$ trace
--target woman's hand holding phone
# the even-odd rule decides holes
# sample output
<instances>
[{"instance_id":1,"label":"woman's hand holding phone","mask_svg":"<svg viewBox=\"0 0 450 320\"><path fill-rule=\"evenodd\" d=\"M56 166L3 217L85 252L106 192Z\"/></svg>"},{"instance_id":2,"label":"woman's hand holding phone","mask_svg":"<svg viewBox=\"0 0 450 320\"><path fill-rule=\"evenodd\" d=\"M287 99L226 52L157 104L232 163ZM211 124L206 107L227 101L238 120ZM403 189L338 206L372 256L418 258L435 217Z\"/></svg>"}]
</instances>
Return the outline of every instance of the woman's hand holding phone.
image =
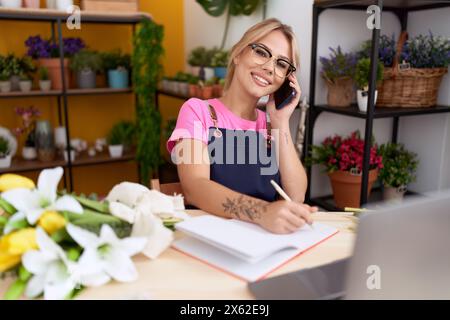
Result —
<instances>
[{"instance_id":1,"label":"woman's hand holding phone","mask_svg":"<svg viewBox=\"0 0 450 320\"><path fill-rule=\"evenodd\" d=\"M295 74L293 73L286 79L289 81L289 85L295 90L296 94L291 100L290 102L280 109L277 109L275 103L274 94L270 94L269 100L266 106L266 109L269 114L271 121L272 128L279 129L289 129L289 120L295 108L298 104L300 100L301 94L301 90Z\"/></svg>"}]
</instances>

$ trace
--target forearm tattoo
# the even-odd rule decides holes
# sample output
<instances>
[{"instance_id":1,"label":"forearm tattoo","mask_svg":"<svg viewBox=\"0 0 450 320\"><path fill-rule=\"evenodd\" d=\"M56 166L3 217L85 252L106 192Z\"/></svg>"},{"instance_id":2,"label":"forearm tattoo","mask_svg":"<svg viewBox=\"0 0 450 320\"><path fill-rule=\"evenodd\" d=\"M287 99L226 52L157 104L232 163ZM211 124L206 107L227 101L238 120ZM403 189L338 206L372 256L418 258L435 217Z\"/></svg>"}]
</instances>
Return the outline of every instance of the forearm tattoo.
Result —
<instances>
[{"instance_id":1,"label":"forearm tattoo","mask_svg":"<svg viewBox=\"0 0 450 320\"><path fill-rule=\"evenodd\" d=\"M226 198L226 201L222 205L224 209L224 212L229 213L233 218L237 218L241 220L244 216L253 221L260 219L263 212L266 212L268 204L262 201L249 198L240 195L239 197L234 199Z\"/></svg>"}]
</instances>

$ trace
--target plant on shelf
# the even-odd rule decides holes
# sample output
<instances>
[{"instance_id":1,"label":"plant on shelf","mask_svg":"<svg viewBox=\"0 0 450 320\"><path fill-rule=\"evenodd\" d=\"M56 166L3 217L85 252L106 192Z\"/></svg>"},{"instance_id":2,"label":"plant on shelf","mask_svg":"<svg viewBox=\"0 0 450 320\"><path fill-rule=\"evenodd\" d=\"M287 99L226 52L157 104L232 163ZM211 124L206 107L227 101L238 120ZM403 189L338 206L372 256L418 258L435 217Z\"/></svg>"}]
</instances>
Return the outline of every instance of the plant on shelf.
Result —
<instances>
[{"instance_id":1,"label":"plant on shelf","mask_svg":"<svg viewBox=\"0 0 450 320\"><path fill-rule=\"evenodd\" d=\"M49 40L41 38L41 36L38 35L34 36L30 36L25 42L27 49L27 55L32 58L38 60L38 64L47 68L49 72L49 77L51 81L53 90L61 90L63 87L63 80L61 76L61 70L60 49L58 43L53 43ZM69 83L69 59L81 50L87 47L81 38L63 38L63 51L64 57L63 61L64 75L64 82L68 88Z\"/></svg>"},{"instance_id":2,"label":"plant on shelf","mask_svg":"<svg viewBox=\"0 0 450 320\"><path fill-rule=\"evenodd\" d=\"M200 97L201 95L199 83L200 80L198 76L193 75L189 78L188 82L189 84L189 96L192 97Z\"/></svg>"},{"instance_id":3,"label":"plant on shelf","mask_svg":"<svg viewBox=\"0 0 450 320\"><path fill-rule=\"evenodd\" d=\"M406 41L401 54L401 60L409 63L411 68L447 68L450 63L450 39L442 36L433 35L431 32L427 35L419 35Z\"/></svg>"},{"instance_id":4,"label":"plant on shelf","mask_svg":"<svg viewBox=\"0 0 450 320\"><path fill-rule=\"evenodd\" d=\"M40 90L43 91L49 91L51 88L51 81L49 77L49 72L47 67L41 66L38 70L39 84Z\"/></svg>"},{"instance_id":5,"label":"plant on shelf","mask_svg":"<svg viewBox=\"0 0 450 320\"><path fill-rule=\"evenodd\" d=\"M11 158L9 142L7 139L2 136L0 136L0 168L9 168L11 164Z\"/></svg>"},{"instance_id":6,"label":"plant on shelf","mask_svg":"<svg viewBox=\"0 0 450 320\"><path fill-rule=\"evenodd\" d=\"M37 158L36 141L35 136L36 122L39 117L42 113L36 108L32 106L27 108L23 108L19 107L15 108L15 112L21 119L21 126L14 129L14 133L17 137L24 136L25 140L24 145L22 151L22 157L26 160L32 160Z\"/></svg>"},{"instance_id":7,"label":"plant on shelf","mask_svg":"<svg viewBox=\"0 0 450 320\"><path fill-rule=\"evenodd\" d=\"M386 35L381 35L379 42L379 59L385 67L392 67L396 54L396 43L395 34L392 34L391 38ZM372 44L371 40L366 40L361 46L361 50L357 53L358 57L358 60L365 58L370 58L371 48L371 44Z\"/></svg>"},{"instance_id":8,"label":"plant on shelf","mask_svg":"<svg viewBox=\"0 0 450 320\"><path fill-rule=\"evenodd\" d=\"M136 133L136 128L135 124L129 121L122 121L114 125L109 134L107 140L108 144L113 147L110 151L111 156L113 157L113 154L121 154L118 156L121 156L123 152L128 152L132 147L135 143ZM121 146L115 148L114 146ZM115 149L118 152L114 152Z\"/></svg>"},{"instance_id":9,"label":"plant on shelf","mask_svg":"<svg viewBox=\"0 0 450 320\"><path fill-rule=\"evenodd\" d=\"M11 73L8 67L7 66L6 61L6 57L0 55L0 92L3 93L7 93L11 91L11 81L10 83Z\"/></svg>"},{"instance_id":10,"label":"plant on shelf","mask_svg":"<svg viewBox=\"0 0 450 320\"><path fill-rule=\"evenodd\" d=\"M140 165L141 181L147 184L153 173L157 171L162 161L160 151L161 135L161 116L155 105L155 97L157 86L162 70L161 57L164 51L162 45L164 35L164 31L163 27L150 20L146 19L140 23L137 31L134 37L134 49L132 57L133 74L133 81L135 93L137 94L136 119L138 143L137 150L137 159Z\"/></svg>"},{"instance_id":11,"label":"plant on shelf","mask_svg":"<svg viewBox=\"0 0 450 320\"><path fill-rule=\"evenodd\" d=\"M29 57L25 56L21 58L17 57L13 54L9 54L2 58L2 68L4 71L4 73L10 76L11 88L12 91L16 91L20 89L20 84L21 76L31 78L32 74L35 70L34 66L31 59Z\"/></svg>"},{"instance_id":12,"label":"plant on shelf","mask_svg":"<svg viewBox=\"0 0 450 320\"><path fill-rule=\"evenodd\" d=\"M108 78L108 83L111 88L129 88L129 72L131 68L131 58L129 54L123 54L119 49L108 52L105 52L101 54L104 69L107 74Z\"/></svg>"},{"instance_id":13,"label":"plant on shelf","mask_svg":"<svg viewBox=\"0 0 450 320\"><path fill-rule=\"evenodd\" d=\"M83 89L96 88L96 74L103 69L102 60L100 54L97 52L84 49L75 54L71 60L70 64L70 68L76 73L77 79L77 83L78 87Z\"/></svg>"},{"instance_id":14,"label":"plant on shelf","mask_svg":"<svg viewBox=\"0 0 450 320\"><path fill-rule=\"evenodd\" d=\"M197 76L202 80L208 79L214 75L214 69L210 68L212 56L212 51L207 49L201 46L193 49L190 53L188 59L188 63L191 67L192 73Z\"/></svg>"},{"instance_id":15,"label":"plant on shelf","mask_svg":"<svg viewBox=\"0 0 450 320\"><path fill-rule=\"evenodd\" d=\"M212 58L211 62L211 66L215 68L214 70L215 76L216 77L222 79L226 77L227 68L229 56L229 52L224 50L220 50L216 52Z\"/></svg>"},{"instance_id":16,"label":"plant on shelf","mask_svg":"<svg viewBox=\"0 0 450 320\"><path fill-rule=\"evenodd\" d=\"M383 159L383 168L380 170L379 177L384 187L383 194L383 198L386 200L398 200L402 199L407 189L407 184L414 182L416 178L415 174L418 165L417 154L409 151L405 148L403 144L389 143L380 146L380 153Z\"/></svg>"},{"instance_id":17,"label":"plant on shelf","mask_svg":"<svg viewBox=\"0 0 450 320\"><path fill-rule=\"evenodd\" d=\"M320 61L322 65L322 70L321 74L327 85L328 89L328 93L327 98L329 106L342 107L350 106L353 95L353 80L357 59L356 54L352 53L344 53L339 45L337 49L329 48L331 52L329 58L324 57L320 57Z\"/></svg>"},{"instance_id":18,"label":"plant on shelf","mask_svg":"<svg viewBox=\"0 0 450 320\"><path fill-rule=\"evenodd\" d=\"M101 286L111 282L132 282L138 280L139 275L131 256L141 253L148 258L154 260L171 245L174 238L173 233L174 225L185 218L183 199L179 196L168 196L135 183L125 182L115 185L108 194L105 200L99 201L96 195L84 196L57 190L64 171L61 166L51 169L43 170L39 175L37 184L31 179L11 173L0 175L0 241L0 279L7 277L12 280L8 289L1 292L1 299L10 300L21 298L55 300L72 299L86 288ZM136 208L148 208L144 213ZM129 197L138 193L141 197ZM159 212L164 212L164 217L159 216Z\"/></svg>"},{"instance_id":19,"label":"plant on shelf","mask_svg":"<svg viewBox=\"0 0 450 320\"><path fill-rule=\"evenodd\" d=\"M339 208L350 207L354 207L358 208L360 205L361 183L361 173L363 168L364 152L364 147L365 141L361 139L359 131L354 131L349 137L344 137L337 135L333 137L328 137L319 145L314 145L307 160L308 165L319 164L325 166L326 171L330 179L336 204ZM370 148L368 193L370 193L373 184L376 180L378 175L378 170L383 167L382 157L377 146L372 139Z\"/></svg>"},{"instance_id":20,"label":"plant on shelf","mask_svg":"<svg viewBox=\"0 0 450 320\"><path fill-rule=\"evenodd\" d=\"M367 112L368 98L368 90L370 71L370 64L371 62L369 58L362 58L357 62L354 80L358 88L357 91L357 99L359 110L363 112ZM377 65L376 78L376 84L380 83L383 79L384 66L382 62L378 61ZM379 91L375 90L374 105L376 103L378 92Z\"/></svg>"}]
</instances>

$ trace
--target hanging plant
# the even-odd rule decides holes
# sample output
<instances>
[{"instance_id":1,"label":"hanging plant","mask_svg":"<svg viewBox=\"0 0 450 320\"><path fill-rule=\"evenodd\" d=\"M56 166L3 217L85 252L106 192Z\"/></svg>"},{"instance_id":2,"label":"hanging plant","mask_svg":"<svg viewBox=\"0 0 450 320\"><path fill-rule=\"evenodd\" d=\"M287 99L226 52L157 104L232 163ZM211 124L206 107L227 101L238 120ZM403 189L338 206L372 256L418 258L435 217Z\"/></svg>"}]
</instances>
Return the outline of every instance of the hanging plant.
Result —
<instances>
[{"instance_id":1,"label":"hanging plant","mask_svg":"<svg viewBox=\"0 0 450 320\"><path fill-rule=\"evenodd\" d=\"M228 32L230 19L231 16L247 15L248 16L252 14L256 9L262 2L264 6L263 15L263 19L265 19L265 14L266 0L196 0L197 4L198 2L208 14L214 17L218 17L222 15L228 7L227 14L226 24L225 28L221 46L220 49L223 49L224 47Z\"/></svg>"},{"instance_id":2,"label":"hanging plant","mask_svg":"<svg viewBox=\"0 0 450 320\"><path fill-rule=\"evenodd\" d=\"M134 51L132 56L133 76L134 89L137 96L136 109L136 114L137 134L138 138L137 145L137 160L140 166L140 178L142 183L148 183L150 177L158 168L161 163L160 146L161 116L155 105L155 95L159 78L162 71L162 67L160 59L164 51L162 45L164 31L163 27L150 20L146 19L139 24L138 29L134 37Z\"/></svg>"}]
</instances>

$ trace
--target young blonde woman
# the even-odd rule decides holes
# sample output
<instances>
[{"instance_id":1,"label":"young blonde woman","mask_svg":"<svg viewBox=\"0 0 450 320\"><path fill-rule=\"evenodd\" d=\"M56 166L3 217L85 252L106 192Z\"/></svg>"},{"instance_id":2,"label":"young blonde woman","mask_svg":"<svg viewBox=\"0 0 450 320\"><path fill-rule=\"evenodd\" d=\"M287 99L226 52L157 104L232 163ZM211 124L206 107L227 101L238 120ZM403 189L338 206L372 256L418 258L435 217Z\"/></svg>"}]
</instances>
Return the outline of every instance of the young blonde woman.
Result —
<instances>
[{"instance_id":1,"label":"young blonde woman","mask_svg":"<svg viewBox=\"0 0 450 320\"><path fill-rule=\"evenodd\" d=\"M187 201L200 209L222 217L239 219L257 224L274 233L290 233L296 231L306 223L312 223L311 213L316 212L317 208L303 204L307 183L305 171L296 153L289 128L289 119L299 101L301 92L295 73L299 60L295 36L291 28L275 19L268 19L251 27L231 50L223 97L216 99L204 100L192 98L184 103L179 114L176 127L167 143L167 147L177 167L181 184ZM275 108L273 94L288 79L291 87L296 91L296 95L289 104L279 110ZM277 200L277 193L269 181L276 180L293 201ZM269 95L269 101L266 106L267 114L256 107L260 98Z\"/></svg>"}]
</instances>

